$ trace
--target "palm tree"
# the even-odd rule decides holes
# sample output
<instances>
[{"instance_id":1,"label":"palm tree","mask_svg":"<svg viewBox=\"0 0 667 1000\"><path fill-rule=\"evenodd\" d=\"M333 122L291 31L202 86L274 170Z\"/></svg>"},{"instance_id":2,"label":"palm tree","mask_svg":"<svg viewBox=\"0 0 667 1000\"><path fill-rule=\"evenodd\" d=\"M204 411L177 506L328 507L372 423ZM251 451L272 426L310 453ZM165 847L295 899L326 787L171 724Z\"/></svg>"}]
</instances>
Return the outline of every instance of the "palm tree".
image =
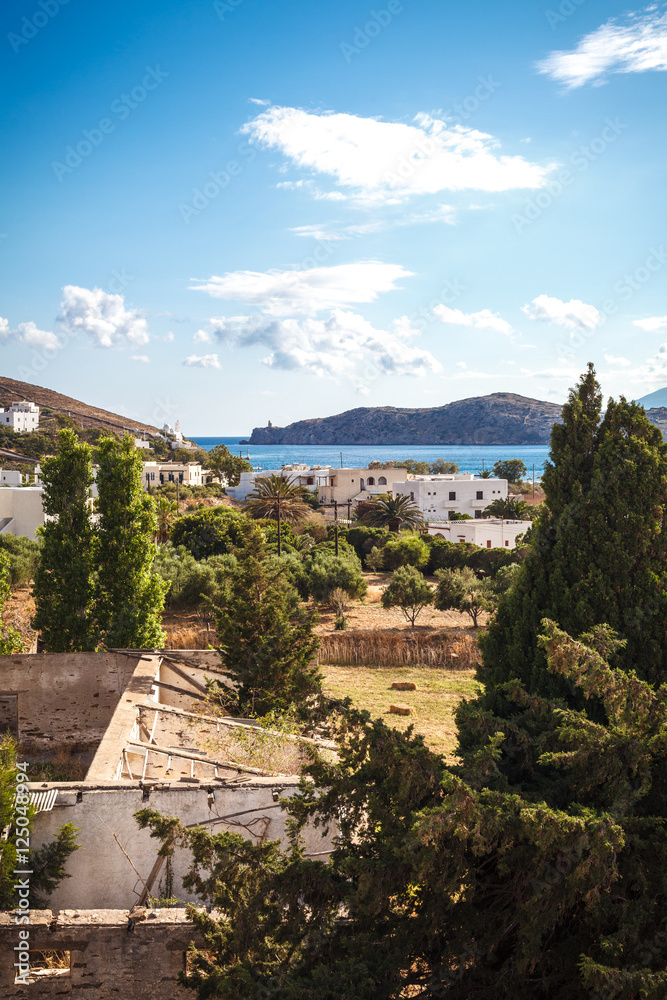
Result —
<instances>
[{"instance_id":1,"label":"palm tree","mask_svg":"<svg viewBox=\"0 0 667 1000\"><path fill-rule=\"evenodd\" d=\"M515 500L508 498L504 499L500 498L495 500L488 506L484 509L484 515L491 517L499 517L507 519L526 520L531 520L532 509L524 500Z\"/></svg>"},{"instance_id":2,"label":"palm tree","mask_svg":"<svg viewBox=\"0 0 667 1000\"><path fill-rule=\"evenodd\" d=\"M487 479L492 478L492 472L486 469L482 469L476 473L478 478Z\"/></svg>"},{"instance_id":3,"label":"palm tree","mask_svg":"<svg viewBox=\"0 0 667 1000\"><path fill-rule=\"evenodd\" d=\"M174 522L177 515L178 507L177 503L169 500L163 496L159 496L157 504L157 521L158 525L156 537L157 542L163 544L167 542L171 534Z\"/></svg>"},{"instance_id":4,"label":"palm tree","mask_svg":"<svg viewBox=\"0 0 667 1000\"><path fill-rule=\"evenodd\" d=\"M393 532L399 532L402 527L407 527L412 529L421 527L424 522L422 512L416 503L406 495L400 494L394 497L388 496L379 496L368 502L363 503L361 510L357 509L357 519L369 527L384 527Z\"/></svg>"},{"instance_id":5,"label":"palm tree","mask_svg":"<svg viewBox=\"0 0 667 1000\"><path fill-rule=\"evenodd\" d=\"M269 518L278 522L278 555L281 555L281 539L280 531L282 519L289 524L299 523L310 515L312 508L303 500L306 493L305 487L298 486L277 475L256 478L254 490L246 496L246 509L252 518L257 519Z\"/></svg>"}]
</instances>

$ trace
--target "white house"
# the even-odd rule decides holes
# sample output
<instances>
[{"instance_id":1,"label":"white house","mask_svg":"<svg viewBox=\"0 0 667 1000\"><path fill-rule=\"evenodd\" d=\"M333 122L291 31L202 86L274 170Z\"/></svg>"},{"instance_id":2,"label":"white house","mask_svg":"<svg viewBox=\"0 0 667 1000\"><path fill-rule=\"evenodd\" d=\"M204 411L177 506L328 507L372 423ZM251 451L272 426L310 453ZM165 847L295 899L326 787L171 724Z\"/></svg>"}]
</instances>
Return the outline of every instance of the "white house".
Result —
<instances>
[{"instance_id":1,"label":"white house","mask_svg":"<svg viewBox=\"0 0 667 1000\"><path fill-rule=\"evenodd\" d=\"M0 424L11 427L16 432L32 432L37 430L39 426L39 408L35 403L27 401L14 401L9 408L0 408Z\"/></svg>"},{"instance_id":2,"label":"white house","mask_svg":"<svg viewBox=\"0 0 667 1000\"><path fill-rule=\"evenodd\" d=\"M42 504L43 488L35 486L28 487L8 486L0 489L0 534L9 534L26 536L32 539L36 538L36 529L45 523L45 517Z\"/></svg>"},{"instance_id":3,"label":"white house","mask_svg":"<svg viewBox=\"0 0 667 1000\"><path fill-rule=\"evenodd\" d=\"M471 474L458 473L449 475L416 475L401 481L392 481L392 491L394 496L403 495L410 497L417 504L425 519L448 519L452 513L466 514L475 519L481 519L485 508L496 499L506 499L508 492L508 480L491 478L485 479L477 478Z\"/></svg>"},{"instance_id":4,"label":"white house","mask_svg":"<svg viewBox=\"0 0 667 1000\"><path fill-rule=\"evenodd\" d=\"M366 468L340 468L328 466L293 464L278 469L247 472L241 473L239 486L227 487L226 493L238 500L243 500L254 489L256 478L278 475L294 485L302 486L311 491L317 491L320 502L330 504L335 501L344 505L349 501L354 505L363 500L391 492L391 476L407 475L406 470L401 468L394 468L387 470L370 470Z\"/></svg>"},{"instance_id":5,"label":"white house","mask_svg":"<svg viewBox=\"0 0 667 1000\"><path fill-rule=\"evenodd\" d=\"M487 518L483 519L458 521L428 521L426 527L423 532L436 537L441 537L455 543L460 542L468 542L482 547L493 548L497 547L508 548L514 548L518 536L525 533L531 526L532 522L528 521Z\"/></svg>"},{"instance_id":6,"label":"white house","mask_svg":"<svg viewBox=\"0 0 667 1000\"><path fill-rule=\"evenodd\" d=\"M172 482L190 486L199 486L204 485L210 475L206 470L202 470L200 463L181 463L152 461L143 463L143 484L145 489L158 487L164 483Z\"/></svg>"},{"instance_id":7,"label":"white house","mask_svg":"<svg viewBox=\"0 0 667 1000\"><path fill-rule=\"evenodd\" d=\"M242 501L254 490L256 479L274 475L282 478L294 485L304 486L312 491L317 489L318 493L329 484L331 469L327 466L310 466L303 464L292 464L278 469L244 472L240 473L240 480L239 485L225 488L227 495Z\"/></svg>"},{"instance_id":8,"label":"white house","mask_svg":"<svg viewBox=\"0 0 667 1000\"><path fill-rule=\"evenodd\" d=\"M0 486L13 486L17 487L22 485L24 480L23 474L15 470L4 470L0 469Z\"/></svg>"}]
</instances>

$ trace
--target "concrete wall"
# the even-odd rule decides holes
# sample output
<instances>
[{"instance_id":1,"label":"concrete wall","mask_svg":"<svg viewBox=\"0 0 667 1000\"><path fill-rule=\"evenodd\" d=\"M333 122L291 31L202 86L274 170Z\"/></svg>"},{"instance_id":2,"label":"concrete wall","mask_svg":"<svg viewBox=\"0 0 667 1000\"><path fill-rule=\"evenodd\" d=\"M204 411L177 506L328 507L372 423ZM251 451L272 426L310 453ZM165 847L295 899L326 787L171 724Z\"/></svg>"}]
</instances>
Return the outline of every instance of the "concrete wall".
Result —
<instances>
[{"instance_id":1,"label":"concrete wall","mask_svg":"<svg viewBox=\"0 0 667 1000\"><path fill-rule=\"evenodd\" d=\"M507 480L492 478L486 479L476 478L468 474L456 474L454 475L416 476L408 480L400 481L396 475L392 484L393 495L412 496L425 518L447 518L450 511L466 514L473 518L480 518L484 508L497 499L506 499L508 490ZM454 494L454 499L450 499L450 494Z\"/></svg>"},{"instance_id":2,"label":"concrete wall","mask_svg":"<svg viewBox=\"0 0 667 1000\"><path fill-rule=\"evenodd\" d=\"M79 829L78 840L80 847L68 860L66 870L71 877L63 880L48 902L54 908L131 908L137 900L156 860L159 844L148 832L139 830L134 815L140 809L150 807L167 816L178 816L184 825L204 824L213 832L235 831L247 837L286 840L285 815L276 799L296 793L299 778L246 778L240 775L234 782L167 782L154 784L138 782L70 783L30 784L30 791L59 790L53 810L36 814L31 835L31 849L35 850L52 839L63 824L71 822ZM308 829L305 836L308 855L324 858L331 848L332 837L323 837L320 829ZM196 900L184 890L181 880L189 865L189 856L181 851L174 858L174 895L185 902ZM151 894L159 895L157 882Z\"/></svg>"},{"instance_id":3,"label":"concrete wall","mask_svg":"<svg viewBox=\"0 0 667 1000\"><path fill-rule=\"evenodd\" d=\"M149 911L144 919L135 923L130 931L127 910L96 909L53 912L49 910L32 912L28 943L31 950L57 950L70 953L70 968L55 976L37 977L27 986L15 984L15 948L20 942L19 928L10 914L0 914L0 998L24 997L34 998L84 996L96 1000L140 1000L190 1000L195 994L175 984L178 975L185 965L185 955L190 941L198 939L198 935L183 909L158 909Z\"/></svg>"},{"instance_id":4,"label":"concrete wall","mask_svg":"<svg viewBox=\"0 0 667 1000\"><path fill-rule=\"evenodd\" d=\"M137 663L136 657L113 652L91 654L23 654L0 656L0 694L18 694L18 729L20 738L45 749L86 744L96 745L104 734L121 696L133 673Z\"/></svg>"}]
</instances>

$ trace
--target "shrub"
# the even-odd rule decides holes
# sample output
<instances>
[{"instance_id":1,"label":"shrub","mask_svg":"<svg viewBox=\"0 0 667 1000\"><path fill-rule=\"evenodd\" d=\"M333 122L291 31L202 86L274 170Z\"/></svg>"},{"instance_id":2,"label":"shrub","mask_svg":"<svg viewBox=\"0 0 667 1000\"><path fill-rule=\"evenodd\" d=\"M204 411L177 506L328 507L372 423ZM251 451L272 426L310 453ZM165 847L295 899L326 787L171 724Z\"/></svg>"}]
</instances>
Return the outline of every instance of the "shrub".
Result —
<instances>
[{"instance_id":1,"label":"shrub","mask_svg":"<svg viewBox=\"0 0 667 1000\"><path fill-rule=\"evenodd\" d=\"M383 592L381 600L383 608L399 607L414 629L416 620L424 607L432 603L433 599L433 590L416 567L406 565L397 567L394 573L390 584Z\"/></svg>"},{"instance_id":2,"label":"shrub","mask_svg":"<svg viewBox=\"0 0 667 1000\"><path fill-rule=\"evenodd\" d=\"M33 580L40 560L41 543L22 536L7 535L3 534L0 538L0 549L6 552L9 557L10 564L9 571L9 583L12 588L25 586Z\"/></svg>"},{"instance_id":3,"label":"shrub","mask_svg":"<svg viewBox=\"0 0 667 1000\"><path fill-rule=\"evenodd\" d=\"M175 547L185 546L197 560L216 555L228 554L232 548L243 543L242 526L248 522L244 515L225 507L220 506L195 512L179 519L175 524L172 531L172 542Z\"/></svg>"},{"instance_id":4,"label":"shrub","mask_svg":"<svg viewBox=\"0 0 667 1000\"><path fill-rule=\"evenodd\" d=\"M317 549L305 558L304 565L306 571L308 594L319 602L329 601L332 592L338 589L342 590L351 598L362 598L366 595L367 586L361 572L361 562L350 548L340 546L338 556L328 548Z\"/></svg>"},{"instance_id":5,"label":"shrub","mask_svg":"<svg viewBox=\"0 0 667 1000\"><path fill-rule=\"evenodd\" d=\"M165 599L166 606L170 608L194 608L207 598L214 602L218 600L228 577L236 565L236 558L232 555L214 556L198 561L185 546L176 547L167 543L159 548L154 563L155 570L170 586Z\"/></svg>"},{"instance_id":6,"label":"shrub","mask_svg":"<svg viewBox=\"0 0 667 1000\"><path fill-rule=\"evenodd\" d=\"M455 610L469 615L476 628L479 615L482 611L493 611L497 605L497 597L490 580L480 580L469 566L459 570L443 569L437 571L438 584L435 595L434 604L438 610Z\"/></svg>"},{"instance_id":7,"label":"shrub","mask_svg":"<svg viewBox=\"0 0 667 1000\"><path fill-rule=\"evenodd\" d=\"M381 528L372 528L360 525L356 525L347 530L346 535L347 542L353 547L359 559L363 562L374 547L381 546L385 544L392 535L387 529Z\"/></svg>"},{"instance_id":8,"label":"shrub","mask_svg":"<svg viewBox=\"0 0 667 1000\"><path fill-rule=\"evenodd\" d=\"M380 563L382 569L392 571L402 566L410 565L422 570L429 562L430 550L429 546L420 535L404 533L398 536L391 537L379 551ZM377 566L377 556L373 560Z\"/></svg>"}]
</instances>

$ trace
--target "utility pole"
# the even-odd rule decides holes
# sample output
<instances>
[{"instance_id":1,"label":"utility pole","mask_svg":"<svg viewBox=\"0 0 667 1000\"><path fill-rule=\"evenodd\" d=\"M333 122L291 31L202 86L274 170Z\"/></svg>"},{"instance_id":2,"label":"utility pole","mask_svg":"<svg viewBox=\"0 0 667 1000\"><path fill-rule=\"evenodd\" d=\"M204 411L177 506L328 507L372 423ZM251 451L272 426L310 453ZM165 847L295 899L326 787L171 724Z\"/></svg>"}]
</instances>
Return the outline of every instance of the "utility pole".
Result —
<instances>
[{"instance_id":1,"label":"utility pole","mask_svg":"<svg viewBox=\"0 0 667 1000\"><path fill-rule=\"evenodd\" d=\"M347 504L348 512L348 516L347 517L349 523L351 520L351 508L352 500L348 499Z\"/></svg>"},{"instance_id":2,"label":"utility pole","mask_svg":"<svg viewBox=\"0 0 667 1000\"><path fill-rule=\"evenodd\" d=\"M278 556L281 557L281 523L280 498L278 495L277 500L277 515L278 537Z\"/></svg>"},{"instance_id":3,"label":"utility pole","mask_svg":"<svg viewBox=\"0 0 667 1000\"><path fill-rule=\"evenodd\" d=\"M334 524L335 550L335 554L337 558L339 554L339 547L338 524L338 501L334 499Z\"/></svg>"}]
</instances>

